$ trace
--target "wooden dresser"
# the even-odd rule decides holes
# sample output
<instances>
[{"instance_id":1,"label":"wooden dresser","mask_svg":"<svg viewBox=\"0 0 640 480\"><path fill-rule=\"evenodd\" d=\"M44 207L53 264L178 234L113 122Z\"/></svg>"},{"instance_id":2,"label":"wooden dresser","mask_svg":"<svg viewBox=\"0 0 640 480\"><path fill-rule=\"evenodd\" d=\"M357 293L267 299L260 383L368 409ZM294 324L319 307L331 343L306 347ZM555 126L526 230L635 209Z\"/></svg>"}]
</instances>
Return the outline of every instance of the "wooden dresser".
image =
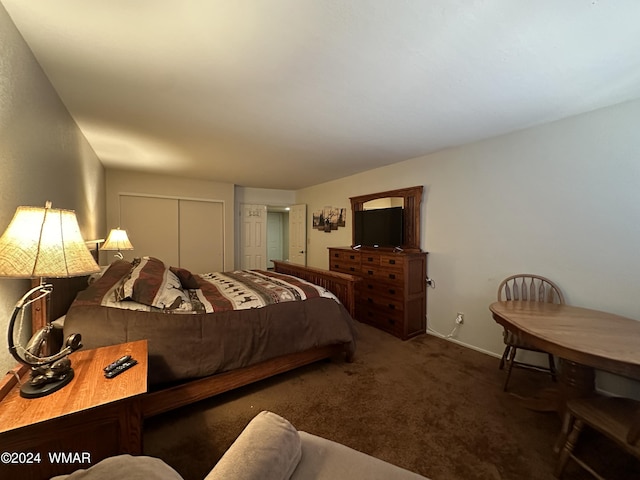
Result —
<instances>
[{"instance_id":1,"label":"wooden dresser","mask_svg":"<svg viewBox=\"0 0 640 480\"><path fill-rule=\"evenodd\" d=\"M426 252L395 252L388 250L363 248L357 251L349 247L329 247L330 270L354 275L362 277L362 281L357 283L356 292L356 319L381 329L404 340L426 332Z\"/></svg>"}]
</instances>

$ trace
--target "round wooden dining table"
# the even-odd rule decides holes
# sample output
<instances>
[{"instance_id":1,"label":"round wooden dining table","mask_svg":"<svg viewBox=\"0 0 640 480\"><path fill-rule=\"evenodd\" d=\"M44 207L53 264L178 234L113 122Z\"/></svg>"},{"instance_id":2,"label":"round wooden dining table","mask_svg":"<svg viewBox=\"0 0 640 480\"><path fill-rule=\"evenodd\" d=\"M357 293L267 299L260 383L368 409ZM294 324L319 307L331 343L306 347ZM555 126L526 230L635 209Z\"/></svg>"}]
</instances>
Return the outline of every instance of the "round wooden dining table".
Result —
<instances>
[{"instance_id":1,"label":"round wooden dining table","mask_svg":"<svg viewBox=\"0 0 640 480\"><path fill-rule=\"evenodd\" d=\"M560 367L558 388L535 399L529 399L527 406L537 410L562 412L567 399L593 394L595 387L595 370L602 370L626 377L640 380L640 321L605 312L562 304L527 301L500 301L491 304L489 308L495 321L511 331L521 336L524 341L546 352L552 353L560 359Z\"/></svg>"}]
</instances>

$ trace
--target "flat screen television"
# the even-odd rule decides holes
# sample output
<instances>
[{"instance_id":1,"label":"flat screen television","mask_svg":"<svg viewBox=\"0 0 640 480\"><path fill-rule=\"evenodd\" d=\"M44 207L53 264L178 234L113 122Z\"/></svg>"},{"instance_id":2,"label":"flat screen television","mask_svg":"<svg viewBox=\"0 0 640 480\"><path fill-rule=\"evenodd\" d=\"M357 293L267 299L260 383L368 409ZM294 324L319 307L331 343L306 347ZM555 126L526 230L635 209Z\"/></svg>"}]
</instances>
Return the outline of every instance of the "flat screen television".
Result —
<instances>
[{"instance_id":1,"label":"flat screen television","mask_svg":"<svg viewBox=\"0 0 640 480\"><path fill-rule=\"evenodd\" d=\"M354 216L354 237L355 245L375 247L400 247L403 243L403 207L389 207L389 208L355 211Z\"/></svg>"}]
</instances>

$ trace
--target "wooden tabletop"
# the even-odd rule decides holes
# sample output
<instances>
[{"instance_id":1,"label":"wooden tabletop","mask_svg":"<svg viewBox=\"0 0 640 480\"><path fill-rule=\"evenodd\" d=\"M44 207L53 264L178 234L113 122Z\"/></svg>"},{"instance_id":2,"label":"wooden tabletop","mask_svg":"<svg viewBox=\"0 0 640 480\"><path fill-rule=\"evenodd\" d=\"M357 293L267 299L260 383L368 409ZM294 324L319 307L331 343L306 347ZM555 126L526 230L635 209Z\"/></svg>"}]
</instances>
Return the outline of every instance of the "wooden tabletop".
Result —
<instances>
[{"instance_id":1,"label":"wooden tabletop","mask_svg":"<svg viewBox=\"0 0 640 480\"><path fill-rule=\"evenodd\" d=\"M503 301L491 304L490 309L496 322L508 328L515 329L521 333L526 341L539 348L565 359L584 365L640 380L640 321L604 312L579 307L539 302L515 301Z\"/></svg>"},{"instance_id":2,"label":"wooden tabletop","mask_svg":"<svg viewBox=\"0 0 640 480\"><path fill-rule=\"evenodd\" d=\"M79 350L69 355L75 374L73 380L67 385L56 392L42 398L26 399L19 396L19 387L13 387L0 403L0 433L78 412L145 393L147 389L147 340L132 342L89 350ZM137 360L138 364L111 379L105 378L103 372L104 367L127 353Z\"/></svg>"}]
</instances>

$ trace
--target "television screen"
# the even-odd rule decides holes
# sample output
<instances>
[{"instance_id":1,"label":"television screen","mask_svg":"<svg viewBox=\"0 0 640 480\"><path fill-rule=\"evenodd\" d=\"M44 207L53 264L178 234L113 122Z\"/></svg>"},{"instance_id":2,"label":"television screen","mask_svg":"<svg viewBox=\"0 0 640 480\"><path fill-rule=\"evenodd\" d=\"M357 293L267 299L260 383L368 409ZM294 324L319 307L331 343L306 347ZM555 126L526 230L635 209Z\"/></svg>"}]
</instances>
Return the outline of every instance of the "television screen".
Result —
<instances>
[{"instance_id":1,"label":"television screen","mask_svg":"<svg viewBox=\"0 0 640 480\"><path fill-rule=\"evenodd\" d=\"M379 247L400 247L403 243L403 207L392 207L380 209L356 211L354 215L354 235L355 245Z\"/></svg>"}]
</instances>

